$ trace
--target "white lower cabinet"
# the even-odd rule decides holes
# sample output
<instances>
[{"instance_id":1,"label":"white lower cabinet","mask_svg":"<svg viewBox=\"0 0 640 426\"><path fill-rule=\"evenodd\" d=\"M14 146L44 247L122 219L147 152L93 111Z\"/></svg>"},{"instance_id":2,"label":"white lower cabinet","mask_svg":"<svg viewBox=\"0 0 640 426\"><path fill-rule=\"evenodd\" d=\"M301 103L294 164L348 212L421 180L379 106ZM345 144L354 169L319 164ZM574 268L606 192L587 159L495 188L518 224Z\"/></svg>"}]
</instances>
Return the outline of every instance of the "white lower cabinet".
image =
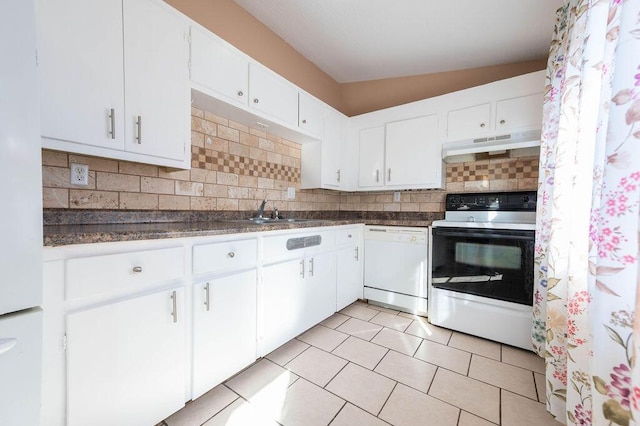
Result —
<instances>
[{"instance_id":1,"label":"white lower cabinet","mask_svg":"<svg viewBox=\"0 0 640 426\"><path fill-rule=\"evenodd\" d=\"M264 294L263 299L263 333L262 352L264 356L304 331L330 316L335 312L336 289L335 284L335 252L332 251L303 258L296 259L268 266L263 269Z\"/></svg>"},{"instance_id":2,"label":"white lower cabinet","mask_svg":"<svg viewBox=\"0 0 640 426\"><path fill-rule=\"evenodd\" d=\"M263 267L263 314L262 323L263 327L262 344L262 353L264 356L300 333L304 331L303 318L305 314L305 294L304 281L302 277L305 266L305 258L300 258Z\"/></svg>"},{"instance_id":3,"label":"white lower cabinet","mask_svg":"<svg viewBox=\"0 0 640 426\"><path fill-rule=\"evenodd\" d=\"M363 270L364 264L363 259L363 231L362 226L352 228L348 228L338 231L338 246L336 260L336 287L337 291L336 300L336 311L340 310L357 300L363 298Z\"/></svg>"},{"instance_id":4,"label":"white lower cabinet","mask_svg":"<svg viewBox=\"0 0 640 426\"><path fill-rule=\"evenodd\" d=\"M215 278L195 285L193 296L193 347L192 399L195 399L256 360L256 321L257 301L256 290L257 276L256 269Z\"/></svg>"},{"instance_id":5,"label":"white lower cabinet","mask_svg":"<svg viewBox=\"0 0 640 426\"><path fill-rule=\"evenodd\" d=\"M67 425L152 425L184 406L185 350L185 305L183 288L178 287L74 313L67 314Z\"/></svg>"}]
</instances>

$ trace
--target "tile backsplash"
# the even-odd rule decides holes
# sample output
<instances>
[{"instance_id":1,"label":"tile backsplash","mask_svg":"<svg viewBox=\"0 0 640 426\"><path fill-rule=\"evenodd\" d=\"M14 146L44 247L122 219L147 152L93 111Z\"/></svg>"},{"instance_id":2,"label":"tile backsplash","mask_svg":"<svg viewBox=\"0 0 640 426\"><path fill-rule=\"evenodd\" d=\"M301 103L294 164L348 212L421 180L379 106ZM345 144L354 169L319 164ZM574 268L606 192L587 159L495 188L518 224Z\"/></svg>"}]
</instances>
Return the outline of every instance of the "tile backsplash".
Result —
<instances>
[{"instance_id":1,"label":"tile backsplash","mask_svg":"<svg viewBox=\"0 0 640 426\"><path fill-rule=\"evenodd\" d=\"M295 143L231 121L198 109L192 108L191 127L192 170L177 170L156 166L47 150L43 150L43 204L45 208L138 210L191 210L254 211L263 198L270 200L269 210L276 206L282 211L339 211L442 212L445 192L457 192L537 189L538 158L495 159L448 165L446 171L446 190L421 190L401 191L399 202L393 202L393 192L350 193L327 190L300 190L301 146ZM70 162L89 165L89 185L81 187L69 184ZM295 199L289 200L286 193L289 186L296 189Z\"/></svg>"}]
</instances>

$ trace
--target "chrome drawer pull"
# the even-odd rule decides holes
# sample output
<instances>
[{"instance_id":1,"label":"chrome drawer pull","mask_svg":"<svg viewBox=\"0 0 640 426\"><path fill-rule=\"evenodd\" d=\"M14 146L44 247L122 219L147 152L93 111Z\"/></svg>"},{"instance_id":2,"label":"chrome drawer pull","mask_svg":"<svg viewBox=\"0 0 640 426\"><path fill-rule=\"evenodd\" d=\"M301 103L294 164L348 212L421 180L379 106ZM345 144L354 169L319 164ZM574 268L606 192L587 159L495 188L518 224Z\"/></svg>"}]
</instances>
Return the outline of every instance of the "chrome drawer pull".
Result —
<instances>
[{"instance_id":1,"label":"chrome drawer pull","mask_svg":"<svg viewBox=\"0 0 640 426\"><path fill-rule=\"evenodd\" d=\"M377 169L376 172L376 182L379 182L380 174L379 169Z\"/></svg>"},{"instance_id":2,"label":"chrome drawer pull","mask_svg":"<svg viewBox=\"0 0 640 426\"><path fill-rule=\"evenodd\" d=\"M204 288L205 292L205 302L204 302L207 311L210 311L210 284L211 283L207 282Z\"/></svg>"},{"instance_id":3,"label":"chrome drawer pull","mask_svg":"<svg viewBox=\"0 0 640 426\"><path fill-rule=\"evenodd\" d=\"M177 312L177 295L176 291L173 291L171 296L172 302L172 313L171 313L173 320L174 323L177 323L178 319Z\"/></svg>"},{"instance_id":4,"label":"chrome drawer pull","mask_svg":"<svg viewBox=\"0 0 640 426\"><path fill-rule=\"evenodd\" d=\"M234 252L229 252L228 255L228 257L233 258L234 258L235 254Z\"/></svg>"},{"instance_id":5,"label":"chrome drawer pull","mask_svg":"<svg viewBox=\"0 0 640 426\"><path fill-rule=\"evenodd\" d=\"M309 270L310 276L314 276L314 260L312 257L309 261Z\"/></svg>"},{"instance_id":6,"label":"chrome drawer pull","mask_svg":"<svg viewBox=\"0 0 640 426\"><path fill-rule=\"evenodd\" d=\"M355 260L359 260L359 247L356 247L355 250Z\"/></svg>"},{"instance_id":7,"label":"chrome drawer pull","mask_svg":"<svg viewBox=\"0 0 640 426\"><path fill-rule=\"evenodd\" d=\"M143 272L143 268L140 266L136 266L132 268L132 272L135 274L138 274Z\"/></svg>"},{"instance_id":8,"label":"chrome drawer pull","mask_svg":"<svg viewBox=\"0 0 640 426\"><path fill-rule=\"evenodd\" d=\"M241 97L244 95L243 90L242 92L241 90L237 92L237 94L240 98Z\"/></svg>"},{"instance_id":9,"label":"chrome drawer pull","mask_svg":"<svg viewBox=\"0 0 640 426\"><path fill-rule=\"evenodd\" d=\"M115 139L116 138L115 129L115 109L111 107L109 117L110 120L111 130L109 133L111 137L111 139Z\"/></svg>"},{"instance_id":10,"label":"chrome drawer pull","mask_svg":"<svg viewBox=\"0 0 640 426\"><path fill-rule=\"evenodd\" d=\"M303 279L305 278L305 264L304 259L300 261L301 269L301 273L300 273Z\"/></svg>"},{"instance_id":11,"label":"chrome drawer pull","mask_svg":"<svg viewBox=\"0 0 640 426\"><path fill-rule=\"evenodd\" d=\"M137 116L136 124L137 132L136 138L135 138L138 144L141 144L142 140L141 135L141 125L142 127L141 120L141 115Z\"/></svg>"}]
</instances>

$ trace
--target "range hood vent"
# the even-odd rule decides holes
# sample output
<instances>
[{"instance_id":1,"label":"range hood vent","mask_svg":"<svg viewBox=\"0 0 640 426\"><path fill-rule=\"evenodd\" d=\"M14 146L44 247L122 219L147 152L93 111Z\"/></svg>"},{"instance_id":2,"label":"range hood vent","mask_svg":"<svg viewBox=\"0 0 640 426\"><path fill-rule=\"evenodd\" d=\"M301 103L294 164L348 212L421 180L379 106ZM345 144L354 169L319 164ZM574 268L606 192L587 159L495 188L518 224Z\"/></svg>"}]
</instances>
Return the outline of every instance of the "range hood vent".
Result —
<instances>
[{"instance_id":1,"label":"range hood vent","mask_svg":"<svg viewBox=\"0 0 640 426\"><path fill-rule=\"evenodd\" d=\"M540 139L541 133L539 129L532 131L500 135L489 137L450 142L444 143L442 153L444 161L449 163L461 161L462 156L468 156L469 154L484 153L503 152L509 150L538 147L540 146Z\"/></svg>"}]
</instances>

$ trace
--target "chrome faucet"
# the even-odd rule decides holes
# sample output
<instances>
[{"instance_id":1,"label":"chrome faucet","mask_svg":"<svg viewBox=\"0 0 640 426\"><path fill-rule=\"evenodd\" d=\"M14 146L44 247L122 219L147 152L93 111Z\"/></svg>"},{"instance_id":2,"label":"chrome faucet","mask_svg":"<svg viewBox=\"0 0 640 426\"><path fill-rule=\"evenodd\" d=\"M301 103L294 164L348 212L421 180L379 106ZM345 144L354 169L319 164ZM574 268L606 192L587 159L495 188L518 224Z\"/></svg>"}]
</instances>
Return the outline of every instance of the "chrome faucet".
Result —
<instances>
[{"instance_id":1,"label":"chrome faucet","mask_svg":"<svg viewBox=\"0 0 640 426\"><path fill-rule=\"evenodd\" d=\"M264 199L257 210L255 218L258 219L263 219L264 217L264 212L265 206L267 202L267 199Z\"/></svg>"}]
</instances>

